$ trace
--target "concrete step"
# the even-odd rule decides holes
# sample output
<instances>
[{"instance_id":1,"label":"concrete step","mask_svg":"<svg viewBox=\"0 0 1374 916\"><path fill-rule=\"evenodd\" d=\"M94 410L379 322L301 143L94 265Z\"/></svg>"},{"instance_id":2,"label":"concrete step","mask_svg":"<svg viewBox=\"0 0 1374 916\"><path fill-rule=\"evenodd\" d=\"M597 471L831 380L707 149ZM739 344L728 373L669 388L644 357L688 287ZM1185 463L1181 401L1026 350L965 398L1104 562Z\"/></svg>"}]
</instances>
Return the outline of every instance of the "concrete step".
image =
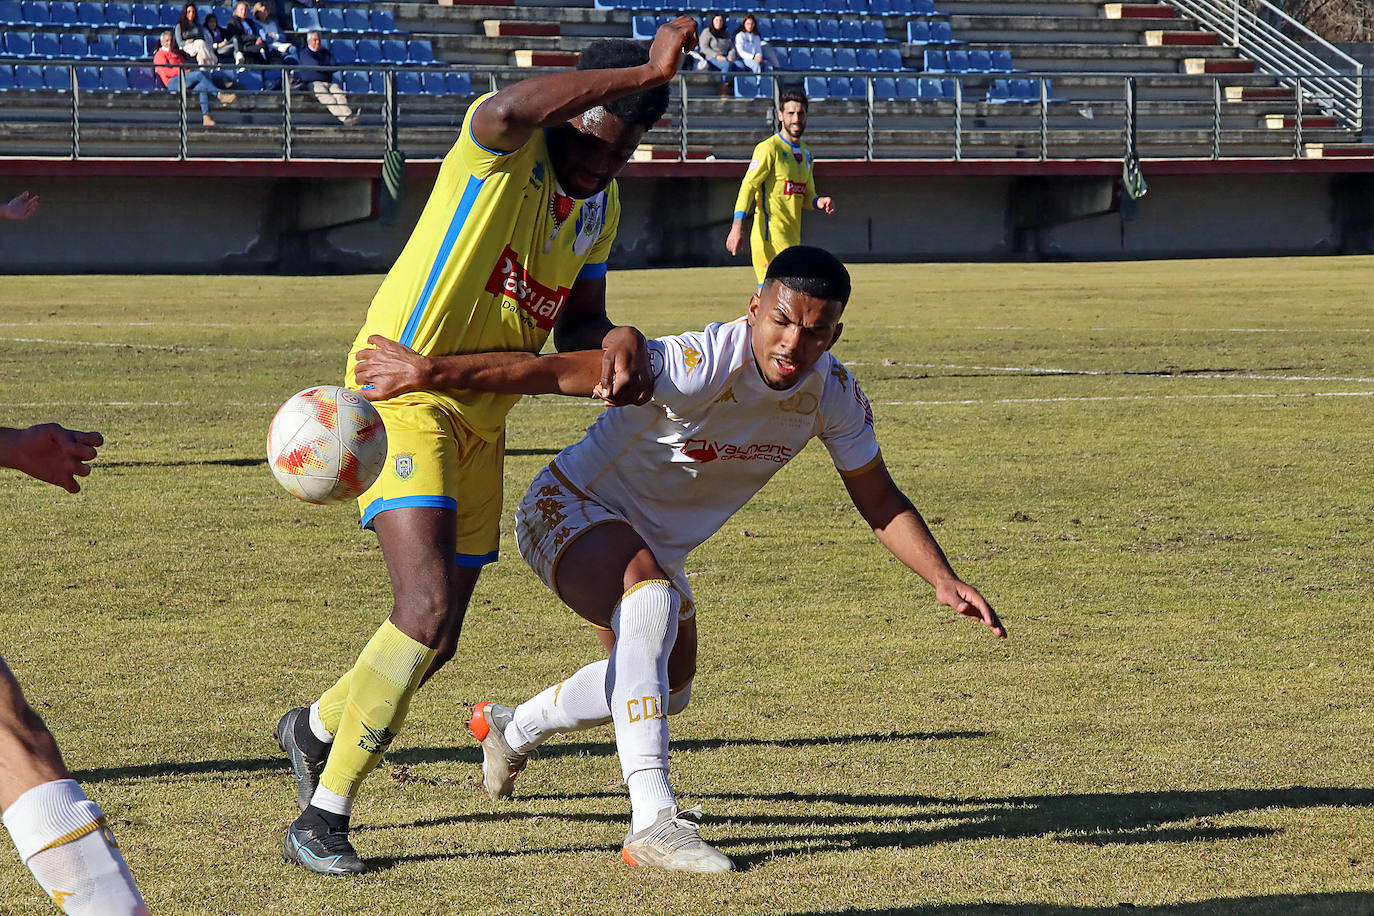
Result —
<instances>
[{"instance_id":1,"label":"concrete step","mask_svg":"<svg viewBox=\"0 0 1374 916\"><path fill-rule=\"evenodd\" d=\"M1368 144L1341 144L1319 143L1305 143L1305 153L1308 158L1374 158L1374 145Z\"/></svg>"},{"instance_id":2,"label":"concrete step","mask_svg":"<svg viewBox=\"0 0 1374 916\"><path fill-rule=\"evenodd\" d=\"M679 145L653 144L642 144L631 157L631 161L639 162L656 161L678 161L681 157L681 150ZM707 160L714 157L714 149L709 145L689 145L686 151L686 160Z\"/></svg>"},{"instance_id":3,"label":"concrete step","mask_svg":"<svg viewBox=\"0 0 1374 916\"><path fill-rule=\"evenodd\" d=\"M1251 73L1255 71L1255 65L1253 61L1238 59L1201 58L1196 56L1187 58L1181 61L1181 72L1189 74L1240 74Z\"/></svg>"},{"instance_id":4,"label":"concrete step","mask_svg":"<svg viewBox=\"0 0 1374 916\"><path fill-rule=\"evenodd\" d=\"M1244 86L1228 86L1224 88L1225 99L1229 102L1286 102L1291 104L1295 98L1295 92L1292 88L1278 87L1259 87L1248 85Z\"/></svg>"},{"instance_id":5,"label":"concrete step","mask_svg":"<svg viewBox=\"0 0 1374 916\"><path fill-rule=\"evenodd\" d=\"M1142 4L1108 3L1103 5L1103 14L1108 19L1164 19L1177 17L1177 9L1166 4Z\"/></svg>"},{"instance_id":6,"label":"concrete step","mask_svg":"<svg viewBox=\"0 0 1374 916\"><path fill-rule=\"evenodd\" d=\"M1219 46L1219 37L1215 32L1201 31L1163 30L1145 30L1144 35L1145 43L1150 46Z\"/></svg>"},{"instance_id":7,"label":"concrete step","mask_svg":"<svg viewBox=\"0 0 1374 916\"><path fill-rule=\"evenodd\" d=\"M1266 114L1260 117L1260 126L1272 130L1290 130L1295 129L1297 120L1293 115L1279 114ZM1303 131L1314 130L1339 129L1340 125L1338 118L1327 116L1305 116L1302 121Z\"/></svg>"},{"instance_id":8,"label":"concrete step","mask_svg":"<svg viewBox=\"0 0 1374 916\"><path fill-rule=\"evenodd\" d=\"M490 19L481 21L485 36L492 37L527 36L550 37L561 37L561 28L559 22L528 20L495 20Z\"/></svg>"},{"instance_id":9,"label":"concrete step","mask_svg":"<svg viewBox=\"0 0 1374 916\"><path fill-rule=\"evenodd\" d=\"M1005 15L1013 8L1019 16L1073 17L1087 19L1102 19L1101 3L1096 0L1011 0L939 0L936 7L940 13L948 16L967 15Z\"/></svg>"},{"instance_id":10,"label":"concrete step","mask_svg":"<svg viewBox=\"0 0 1374 916\"><path fill-rule=\"evenodd\" d=\"M574 67L577 62L577 54L568 52L558 51L520 49L511 52L512 60L517 67Z\"/></svg>"},{"instance_id":11,"label":"concrete step","mask_svg":"<svg viewBox=\"0 0 1374 916\"><path fill-rule=\"evenodd\" d=\"M1003 16L950 16L951 26L956 36L964 41L1034 43L1048 42L1067 43L1143 44L1141 36L1147 29L1159 31L1196 28L1196 24L1186 20L1114 20L1065 17Z\"/></svg>"}]
</instances>

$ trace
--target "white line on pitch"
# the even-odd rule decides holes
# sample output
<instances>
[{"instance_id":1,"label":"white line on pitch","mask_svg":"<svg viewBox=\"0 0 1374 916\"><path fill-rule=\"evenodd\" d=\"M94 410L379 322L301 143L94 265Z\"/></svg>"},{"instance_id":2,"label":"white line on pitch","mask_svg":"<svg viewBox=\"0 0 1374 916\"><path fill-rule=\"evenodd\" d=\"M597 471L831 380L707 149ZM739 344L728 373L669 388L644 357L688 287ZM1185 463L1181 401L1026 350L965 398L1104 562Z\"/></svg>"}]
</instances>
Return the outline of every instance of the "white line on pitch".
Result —
<instances>
[{"instance_id":1,"label":"white line on pitch","mask_svg":"<svg viewBox=\"0 0 1374 916\"><path fill-rule=\"evenodd\" d=\"M906 330L929 331L1032 331L1065 333L1092 332L1147 332L1170 333L1336 333L1366 334L1374 333L1374 328L1283 328L1205 327L1196 328L1178 327L1041 327L1019 326L931 326L909 325L862 325L855 323L846 326L858 330Z\"/></svg>"},{"instance_id":2,"label":"white line on pitch","mask_svg":"<svg viewBox=\"0 0 1374 916\"><path fill-rule=\"evenodd\" d=\"M1374 391L1357 392L1252 393L1246 394L1097 396L1067 397L987 399L893 401L874 402L881 406L960 406L1086 402L1108 402L1168 400L1215 399L1293 399L1309 397L1374 397Z\"/></svg>"},{"instance_id":3,"label":"white line on pitch","mask_svg":"<svg viewBox=\"0 0 1374 916\"><path fill-rule=\"evenodd\" d=\"M918 363L885 361L881 363L856 361L843 363L847 366L917 368L1018 373L1026 373L1049 376L1107 376L1116 375L1133 378L1156 378L1172 380L1197 379L1229 379L1303 381L1332 381L1374 383L1374 377L1307 376L1270 374L1213 372L1209 373L1168 373L1151 370L1081 370L1044 367L983 366L979 365Z\"/></svg>"},{"instance_id":4,"label":"white line on pitch","mask_svg":"<svg viewBox=\"0 0 1374 916\"><path fill-rule=\"evenodd\" d=\"M203 346L163 345L148 343L73 340L38 338L0 337L0 342L18 342L68 346L78 346L104 348L126 348L144 350L149 349L173 352L226 352L264 354L289 352L294 355L321 355L331 351L284 346L279 348L260 348L233 346L207 345Z\"/></svg>"}]
</instances>

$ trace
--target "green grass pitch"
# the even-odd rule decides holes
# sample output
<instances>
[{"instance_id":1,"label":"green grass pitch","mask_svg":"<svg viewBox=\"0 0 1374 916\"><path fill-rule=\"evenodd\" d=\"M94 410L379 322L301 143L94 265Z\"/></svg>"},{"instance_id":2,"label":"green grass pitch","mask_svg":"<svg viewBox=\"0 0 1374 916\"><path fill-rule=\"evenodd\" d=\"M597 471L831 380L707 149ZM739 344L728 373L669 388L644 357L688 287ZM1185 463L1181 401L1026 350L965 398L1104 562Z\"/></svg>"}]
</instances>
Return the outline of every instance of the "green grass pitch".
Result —
<instances>
[{"instance_id":1,"label":"green grass pitch","mask_svg":"<svg viewBox=\"0 0 1374 916\"><path fill-rule=\"evenodd\" d=\"M0 422L16 427L50 419L107 436L97 468L78 497L5 471L0 492L6 535L0 646L91 796L105 808L155 914L606 914L1000 913L1363 914L1374 912L1374 669L1367 654L1373 553L1374 259L1334 258L1066 265L860 265L838 350L872 398L887 461L963 575L993 600L1011 631L1005 643L935 604L931 590L884 553L852 508L818 444L797 459L689 563L701 617L702 657L691 709L673 720L675 784L684 803L705 806L706 832L743 870L709 879L640 872L618 860L628 809L609 729L557 739L520 779L513 801L492 805L477 789L479 752L463 728L474 701L522 699L599 655L592 634L537 584L505 535L503 559L481 580L456 659L417 697L405 730L357 805L355 844L379 866L358 880L318 878L279 861L295 790L270 731L285 707L310 700L350 663L391 602L380 553L350 507L312 507L285 496L264 467L264 432L277 403L308 384L335 381L378 278L8 277L0 288ZM660 335L740 315L753 281L740 269L620 272L610 278L612 316ZM524 400L509 417L508 508L551 454L576 438L597 413L590 403L549 397ZM0 914L50 912L12 852L0 855Z\"/></svg>"}]
</instances>

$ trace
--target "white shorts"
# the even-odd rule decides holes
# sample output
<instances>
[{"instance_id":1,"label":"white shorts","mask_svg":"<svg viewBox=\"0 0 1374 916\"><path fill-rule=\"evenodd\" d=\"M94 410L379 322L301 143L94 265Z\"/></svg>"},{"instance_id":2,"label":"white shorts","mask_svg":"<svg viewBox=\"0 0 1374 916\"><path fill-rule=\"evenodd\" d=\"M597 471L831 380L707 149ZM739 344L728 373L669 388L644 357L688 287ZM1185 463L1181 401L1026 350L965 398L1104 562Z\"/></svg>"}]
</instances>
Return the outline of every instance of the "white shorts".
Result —
<instances>
[{"instance_id":1,"label":"white shorts","mask_svg":"<svg viewBox=\"0 0 1374 916\"><path fill-rule=\"evenodd\" d=\"M581 535L598 525L613 521L629 524L620 514L604 506L572 484L551 462L537 474L515 511L515 531L517 546L521 556L544 584L557 594L556 573L564 550ZM679 621L691 619L695 613L693 595L681 570L663 568L670 582L682 598Z\"/></svg>"}]
</instances>

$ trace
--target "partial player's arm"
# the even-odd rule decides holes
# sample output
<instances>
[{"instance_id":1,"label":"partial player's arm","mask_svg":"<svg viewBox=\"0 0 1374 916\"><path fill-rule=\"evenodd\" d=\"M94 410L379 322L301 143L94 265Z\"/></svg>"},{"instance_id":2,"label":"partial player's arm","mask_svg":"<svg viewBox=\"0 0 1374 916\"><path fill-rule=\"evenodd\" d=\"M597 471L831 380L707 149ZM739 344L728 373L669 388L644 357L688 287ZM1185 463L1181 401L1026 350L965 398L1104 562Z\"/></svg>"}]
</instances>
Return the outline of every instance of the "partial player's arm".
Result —
<instances>
[{"instance_id":1,"label":"partial player's arm","mask_svg":"<svg viewBox=\"0 0 1374 916\"><path fill-rule=\"evenodd\" d=\"M773 167L773 160L767 151L769 147L762 143L756 150L744 177L735 204L732 226L726 241L726 248L732 256L737 255L743 241L744 221L752 210L759 190Z\"/></svg>"},{"instance_id":2,"label":"partial player's arm","mask_svg":"<svg viewBox=\"0 0 1374 916\"><path fill-rule=\"evenodd\" d=\"M612 404L643 404L652 396L653 388L645 339L642 333L630 326L616 326L606 314L606 282L604 277L594 278L584 276L575 281L553 330L554 347L561 353L592 350L600 351L603 367L601 372L607 399Z\"/></svg>"},{"instance_id":3,"label":"partial player's arm","mask_svg":"<svg viewBox=\"0 0 1374 916\"><path fill-rule=\"evenodd\" d=\"M637 67L597 70L568 70L527 79L501 90L482 104L472 116L472 132L476 141L489 150L517 150L538 130L564 122L593 108L634 93L664 85L679 72L683 54L696 46L696 22L690 16L681 16L659 28L649 52L650 62Z\"/></svg>"},{"instance_id":4,"label":"partial player's arm","mask_svg":"<svg viewBox=\"0 0 1374 916\"><path fill-rule=\"evenodd\" d=\"M880 459L874 466L858 474L843 478L852 500L881 543L896 557L935 588L937 600L960 614L981 621L999 637L1005 638L1007 632L994 610L976 589L959 579L916 508L894 482Z\"/></svg>"},{"instance_id":5,"label":"partial player's arm","mask_svg":"<svg viewBox=\"0 0 1374 916\"><path fill-rule=\"evenodd\" d=\"M421 390L452 392L468 390L513 394L561 394L590 397L603 386L603 353L598 349L540 356L523 351L441 356L427 356L379 335L371 335L368 342L372 347L358 352L354 376L362 387L361 393L370 400L385 400L407 392Z\"/></svg>"},{"instance_id":6,"label":"partial player's arm","mask_svg":"<svg viewBox=\"0 0 1374 916\"><path fill-rule=\"evenodd\" d=\"M34 425L26 429L0 428L0 466L13 468L37 479L61 487L71 493L79 492L80 486L75 478L90 475L91 467L86 463L97 456L97 448L104 443L100 433L69 430L55 423Z\"/></svg>"},{"instance_id":7,"label":"partial player's arm","mask_svg":"<svg viewBox=\"0 0 1374 916\"><path fill-rule=\"evenodd\" d=\"M0 218L15 220L25 220L32 216L37 209L39 198L26 190L0 208Z\"/></svg>"}]
</instances>

